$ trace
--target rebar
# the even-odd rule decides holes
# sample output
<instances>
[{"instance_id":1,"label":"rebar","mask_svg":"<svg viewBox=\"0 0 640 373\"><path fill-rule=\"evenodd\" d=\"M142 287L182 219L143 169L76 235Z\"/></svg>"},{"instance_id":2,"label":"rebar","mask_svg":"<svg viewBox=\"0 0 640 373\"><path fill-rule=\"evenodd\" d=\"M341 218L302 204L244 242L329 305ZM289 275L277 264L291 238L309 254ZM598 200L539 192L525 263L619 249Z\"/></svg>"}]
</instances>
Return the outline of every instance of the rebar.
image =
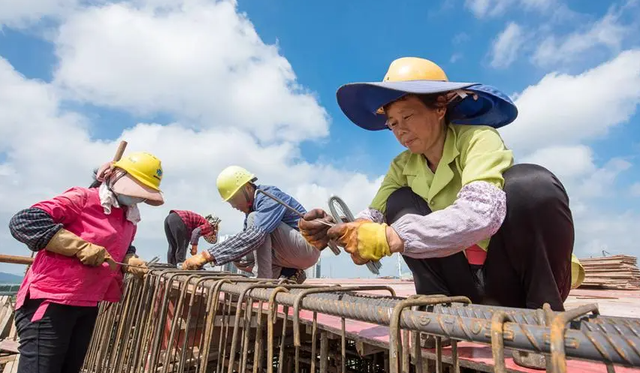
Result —
<instances>
[{"instance_id":1,"label":"rebar","mask_svg":"<svg viewBox=\"0 0 640 373\"><path fill-rule=\"evenodd\" d=\"M605 333L580 330L567 330L565 341L567 356L625 365L640 366L640 355L638 349L640 338L634 335L612 335ZM400 322L400 327L438 336L483 343L490 343L490 320L407 310L403 312ZM301 307L308 310L341 317L383 325L390 325L389 308L375 305L376 298L368 298L368 302L358 296L346 294L340 298L333 294L325 294L322 298L314 296L306 297L302 302ZM548 327L508 322L505 326L505 347L540 353L550 353L550 348L545 342L545 335L548 335ZM297 291L293 290L287 294L277 294L276 301L281 304L291 306L294 302ZM240 285L227 284L223 287L226 291L238 293L242 290ZM253 295L256 299L266 299L270 291L265 290L256 290Z\"/></svg>"},{"instance_id":2,"label":"rebar","mask_svg":"<svg viewBox=\"0 0 640 373\"><path fill-rule=\"evenodd\" d=\"M640 367L640 338L637 332L639 319L600 317L594 304L566 312L554 312L547 306L539 310L471 305L466 297L420 296L400 299L389 286L311 286L248 278L224 272L204 271L185 271L152 267L143 280L127 275L121 303L102 303L83 369L86 372L125 373L201 372L284 372L308 373L313 372L424 372L423 359L429 359L437 372L444 372L445 364L455 373L459 373L461 366L491 371L493 367L480 365L458 355L457 341L468 341L491 345L497 373L505 371L504 348L545 354L549 371L560 373L567 371L567 358L576 358L605 363L610 372L614 364L632 367ZM352 321L372 323L372 328L388 327L389 340L370 340L345 328ZM435 342L435 351L421 348L422 335ZM328 316L339 317L339 325L325 323ZM387 290L391 295L372 295L371 290ZM452 342L447 355L443 354L445 339ZM312 313L303 317L302 309Z\"/></svg>"}]
</instances>

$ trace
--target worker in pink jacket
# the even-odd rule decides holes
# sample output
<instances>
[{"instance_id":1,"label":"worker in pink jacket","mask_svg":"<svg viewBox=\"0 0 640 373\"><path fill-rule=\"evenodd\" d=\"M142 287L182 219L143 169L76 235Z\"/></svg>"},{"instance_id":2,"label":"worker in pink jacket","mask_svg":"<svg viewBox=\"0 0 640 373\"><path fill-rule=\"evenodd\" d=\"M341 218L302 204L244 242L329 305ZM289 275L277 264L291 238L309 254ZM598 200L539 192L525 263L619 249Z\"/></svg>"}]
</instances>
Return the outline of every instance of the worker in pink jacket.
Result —
<instances>
[{"instance_id":1,"label":"worker in pink jacket","mask_svg":"<svg viewBox=\"0 0 640 373\"><path fill-rule=\"evenodd\" d=\"M98 301L119 302L123 286L123 271L141 276L147 271L145 262L138 258L132 245L140 217L137 205L143 202L156 207L164 203L159 187L162 177L161 161L149 153L139 152L131 154L117 162L104 165L96 176L103 183L97 188L73 187L62 194L18 212L10 221L10 231L15 238L37 253L17 295L15 318L18 335L20 339L18 372L76 373L81 369L98 314ZM121 267L117 262L127 264Z\"/></svg>"}]
</instances>

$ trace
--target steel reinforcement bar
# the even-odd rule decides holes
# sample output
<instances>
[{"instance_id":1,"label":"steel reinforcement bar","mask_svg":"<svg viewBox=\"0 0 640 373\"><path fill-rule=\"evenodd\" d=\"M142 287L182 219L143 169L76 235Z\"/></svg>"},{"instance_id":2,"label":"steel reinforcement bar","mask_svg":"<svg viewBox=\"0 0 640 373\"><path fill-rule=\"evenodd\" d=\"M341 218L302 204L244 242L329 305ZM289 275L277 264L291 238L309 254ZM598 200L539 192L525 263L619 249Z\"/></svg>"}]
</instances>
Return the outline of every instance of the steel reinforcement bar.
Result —
<instances>
[{"instance_id":1,"label":"steel reinforcement bar","mask_svg":"<svg viewBox=\"0 0 640 373\"><path fill-rule=\"evenodd\" d=\"M621 335L591 331L567 329L563 338L567 356L630 366L640 367L640 338L636 335ZM460 340L485 343L491 343L491 320L421 311L406 310L401 314L400 327L402 328ZM301 308L315 312L388 326L390 325L392 308L386 304L398 304L400 300L385 298L362 297L357 295L341 294L310 295L302 300ZM551 353L550 328L545 326L518 323L514 322L505 322L503 331L504 347L542 353ZM275 299L280 305L293 306L298 289L293 289L288 292L277 294ZM272 291L271 289L257 289L250 291L253 299L268 301ZM222 291L240 295L246 285L240 284L222 284Z\"/></svg>"},{"instance_id":2,"label":"steel reinforcement bar","mask_svg":"<svg viewBox=\"0 0 640 373\"><path fill-rule=\"evenodd\" d=\"M453 373L460 373L460 365L486 371L506 372L505 348L545 354L548 371L562 373L567 371L567 357L604 362L611 373L614 364L630 367L640 367L640 338L637 332L639 319L600 317L595 303L565 312L553 312L548 308L531 310L468 304L469 300L463 297L428 296L396 297L392 289L384 286L345 286L299 285L247 278L233 274L210 271L181 271L156 267L142 281L128 275L122 302L101 304L100 313L84 367L85 372L133 373L152 372L232 372L303 373L320 371L320 373L357 372L379 373L384 372L423 372L423 359L434 365L436 373L443 373L443 364L450 364ZM459 359L457 341L476 342L491 346L495 367ZM389 342L379 340L374 343L346 330L347 320L356 320L389 327ZM319 322L318 315L331 315L339 318L341 327L331 326ZM423 350L421 340L427 336L435 340L435 350ZM444 338L451 338L450 355L443 354ZM362 291L389 291L392 296L363 293ZM311 311L313 315L302 320L299 313L303 310Z\"/></svg>"}]
</instances>

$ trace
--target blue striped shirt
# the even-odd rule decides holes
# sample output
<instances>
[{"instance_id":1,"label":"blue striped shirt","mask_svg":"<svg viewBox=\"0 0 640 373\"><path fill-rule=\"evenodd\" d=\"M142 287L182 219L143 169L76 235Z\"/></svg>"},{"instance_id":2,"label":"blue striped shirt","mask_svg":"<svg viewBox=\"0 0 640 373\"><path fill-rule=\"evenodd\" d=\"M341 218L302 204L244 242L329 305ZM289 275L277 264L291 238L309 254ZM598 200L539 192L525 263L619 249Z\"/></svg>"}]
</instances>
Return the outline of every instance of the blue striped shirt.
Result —
<instances>
[{"instance_id":1,"label":"blue striped shirt","mask_svg":"<svg viewBox=\"0 0 640 373\"><path fill-rule=\"evenodd\" d=\"M268 234L272 233L278 226L279 224L283 222L298 231L298 224L299 216L277 202L263 194L256 191L252 208L252 212L256 212L253 226L247 227L247 216L244 221L244 230L222 242L213 245L208 251L214 259L215 265L223 265L241 258L250 252L255 250L263 244ZM307 212L303 206L296 200L276 187L258 185L257 188L268 192L303 214Z\"/></svg>"}]
</instances>

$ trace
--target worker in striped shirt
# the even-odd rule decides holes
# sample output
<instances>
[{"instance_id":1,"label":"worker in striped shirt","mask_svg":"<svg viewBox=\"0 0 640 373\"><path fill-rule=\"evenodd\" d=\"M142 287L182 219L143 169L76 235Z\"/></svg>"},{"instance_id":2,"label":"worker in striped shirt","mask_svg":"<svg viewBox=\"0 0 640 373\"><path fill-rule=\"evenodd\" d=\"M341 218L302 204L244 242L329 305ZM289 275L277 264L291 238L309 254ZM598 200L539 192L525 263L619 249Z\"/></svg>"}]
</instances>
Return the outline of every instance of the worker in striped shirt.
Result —
<instances>
[{"instance_id":1,"label":"worker in striped shirt","mask_svg":"<svg viewBox=\"0 0 640 373\"><path fill-rule=\"evenodd\" d=\"M186 260L183 265L183 269L199 269L207 263L212 262L217 265L233 262L238 266L243 260L249 260L247 266L260 278L274 279L284 277L299 283L303 282L305 277L304 271L316 264L321 252L309 244L299 232L298 224L299 216L282 205L258 191L263 190L271 194L302 214L306 213L304 207L290 195L273 186L255 184L257 178L245 169L237 166L230 166L221 172L217 181L218 190L222 198L234 208L246 214L243 231ZM287 272L294 270L293 275Z\"/></svg>"},{"instance_id":2,"label":"worker in striped shirt","mask_svg":"<svg viewBox=\"0 0 640 373\"><path fill-rule=\"evenodd\" d=\"M191 255L197 254L198 243L201 236L210 244L217 242L217 235L220 219L211 215L203 216L192 211L184 210L171 210L163 223L168 244L167 263L174 265L179 266L185 261L188 247L191 244Z\"/></svg>"}]
</instances>

